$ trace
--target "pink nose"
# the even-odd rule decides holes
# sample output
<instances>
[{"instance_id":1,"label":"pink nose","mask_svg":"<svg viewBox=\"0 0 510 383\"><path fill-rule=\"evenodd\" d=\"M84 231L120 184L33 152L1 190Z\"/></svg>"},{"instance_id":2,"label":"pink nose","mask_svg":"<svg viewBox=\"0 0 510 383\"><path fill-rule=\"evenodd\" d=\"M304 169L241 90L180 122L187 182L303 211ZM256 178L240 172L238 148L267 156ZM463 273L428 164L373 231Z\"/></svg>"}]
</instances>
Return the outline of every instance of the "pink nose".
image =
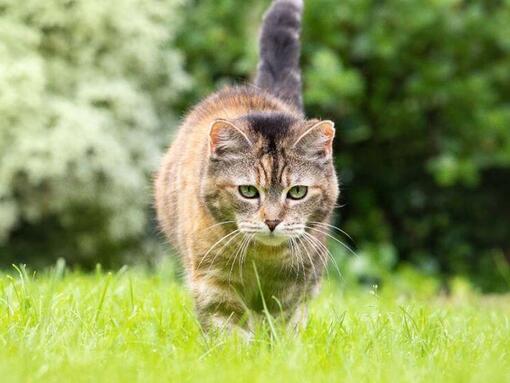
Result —
<instances>
[{"instance_id":1,"label":"pink nose","mask_svg":"<svg viewBox=\"0 0 510 383\"><path fill-rule=\"evenodd\" d=\"M281 220L264 220L265 224L267 225L271 232L273 232L275 229L277 225L281 223Z\"/></svg>"}]
</instances>

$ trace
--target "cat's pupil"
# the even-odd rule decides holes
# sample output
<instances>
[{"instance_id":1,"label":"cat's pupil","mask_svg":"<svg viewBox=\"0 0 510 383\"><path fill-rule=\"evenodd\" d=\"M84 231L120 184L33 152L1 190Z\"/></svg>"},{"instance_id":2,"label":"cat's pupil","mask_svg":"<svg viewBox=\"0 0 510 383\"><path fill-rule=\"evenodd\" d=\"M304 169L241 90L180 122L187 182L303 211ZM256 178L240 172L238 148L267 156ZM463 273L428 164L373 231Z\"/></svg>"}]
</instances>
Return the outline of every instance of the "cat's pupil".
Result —
<instances>
[{"instance_id":1,"label":"cat's pupil","mask_svg":"<svg viewBox=\"0 0 510 383\"><path fill-rule=\"evenodd\" d=\"M255 186L251 185L243 185L239 186L239 192L243 197L248 198L257 198L259 194L257 189Z\"/></svg>"},{"instance_id":2,"label":"cat's pupil","mask_svg":"<svg viewBox=\"0 0 510 383\"><path fill-rule=\"evenodd\" d=\"M301 199L305 197L308 189L307 186L299 185L298 185L291 188L288 193L288 198L296 200Z\"/></svg>"}]
</instances>

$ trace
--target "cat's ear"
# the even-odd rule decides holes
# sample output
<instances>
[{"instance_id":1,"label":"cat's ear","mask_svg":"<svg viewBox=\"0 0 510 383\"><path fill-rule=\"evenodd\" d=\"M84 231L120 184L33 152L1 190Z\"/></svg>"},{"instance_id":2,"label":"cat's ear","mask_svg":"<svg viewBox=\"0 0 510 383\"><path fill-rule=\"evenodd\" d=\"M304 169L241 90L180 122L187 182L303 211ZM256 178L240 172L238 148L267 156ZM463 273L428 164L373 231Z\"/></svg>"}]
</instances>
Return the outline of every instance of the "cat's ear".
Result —
<instances>
[{"instance_id":1,"label":"cat's ear","mask_svg":"<svg viewBox=\"0 0 510 383\"><path fill-rule=\"evenodd\" d=\"M252 144L247 135L238 127L228 120L222 119L217 119L211 124L209 134L209 143L210 153L212 157L224 157L226 156L231 157L242 156Z\"/></svg>"},{"instance_id":2,"label":"cat's ear","mask_svg":"<svg viewBox=\"0 0 510 383\"><path fill-rule=\"evenodd\" d=\"M327 120L315 122L310 126L310 124L297 139L293 145L294 148L313 158L329 159L332 155L332 147L335 134L334 122Z\"/></svg>"}]
</instances>

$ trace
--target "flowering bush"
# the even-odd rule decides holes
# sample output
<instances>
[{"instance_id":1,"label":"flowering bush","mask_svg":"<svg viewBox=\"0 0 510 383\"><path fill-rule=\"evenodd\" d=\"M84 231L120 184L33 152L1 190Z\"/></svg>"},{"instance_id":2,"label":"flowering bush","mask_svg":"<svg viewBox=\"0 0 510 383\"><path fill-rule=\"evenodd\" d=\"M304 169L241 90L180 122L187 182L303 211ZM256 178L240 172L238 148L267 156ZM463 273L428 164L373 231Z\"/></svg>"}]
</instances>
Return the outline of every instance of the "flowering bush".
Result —
<instances>
[{"instance_id":1,"label":"flowering bush","mask_svg":"<svg viewBox=\"0 0 510 383\"><path fill-rule=\"evenodd\" d=\"M151 193L147 176L155 169L161 151L162 135L172 123L171 104L188 83L177 52L171 46L175 23L176 0L67 0L33 0L20 2L16 0L0 0L0 250L3 262L54 258L62 255L71 260L83 263L101 261L108 263L115 259L117 252L145 232L147 225L147 208ZM107 248L109 259L101 258Z\"/></svg>"}]
</instances>

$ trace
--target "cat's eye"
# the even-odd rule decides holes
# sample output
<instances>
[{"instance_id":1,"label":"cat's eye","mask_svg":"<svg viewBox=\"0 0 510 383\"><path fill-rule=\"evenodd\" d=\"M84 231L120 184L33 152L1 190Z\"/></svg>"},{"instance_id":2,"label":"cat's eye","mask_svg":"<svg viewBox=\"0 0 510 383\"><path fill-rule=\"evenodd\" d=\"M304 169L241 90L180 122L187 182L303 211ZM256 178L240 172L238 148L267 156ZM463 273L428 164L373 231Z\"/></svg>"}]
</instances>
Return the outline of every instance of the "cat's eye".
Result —
<instances>
[{"instance_id":1,"label":"cat's eye","mask_svg":"<svg viewBox=\"0 0 510 383\"><path fill-rule=\"evenodd\" d=\"M298 200L302 199L306 196L308 191L308 187L303 185L298 185L294 186L290 189L289 190L286 197L294 200Z\"/></svg>"},{"instance_id":2,"label":"cat's eye","mask_svg":"<svg viewBox=\"0 0 510 383\"><path fill-rule=\"evenodd\" d=\"M251 199L258 198L259 194L258 190L255 186L251 185L240 185L238 189L240 194L245 198Z\"/></svg>"}]
</instances>

